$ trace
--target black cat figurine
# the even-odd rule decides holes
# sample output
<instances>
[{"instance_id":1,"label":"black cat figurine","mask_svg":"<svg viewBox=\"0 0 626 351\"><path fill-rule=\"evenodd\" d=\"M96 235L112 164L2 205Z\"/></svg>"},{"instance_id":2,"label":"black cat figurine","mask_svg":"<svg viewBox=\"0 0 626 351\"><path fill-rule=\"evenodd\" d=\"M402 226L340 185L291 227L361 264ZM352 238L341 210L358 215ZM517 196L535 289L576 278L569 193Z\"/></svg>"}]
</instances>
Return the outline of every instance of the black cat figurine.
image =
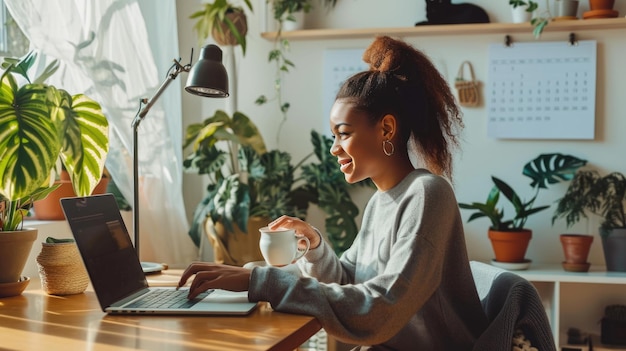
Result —
<instances>
[{"instance_id":1,"label":"black cat figurine","mask_svg":"<svg viewBox=\"0 0 626 351\"><path fill-rule=\"evenodd\" d=\"M426 5L427 21L416 23L416 26L420 25L443 24L481 23L489 23L489 17L485 10L478 6L470 3L452 4L450 0L426 0Z\"/></svg>"}]
</instances>

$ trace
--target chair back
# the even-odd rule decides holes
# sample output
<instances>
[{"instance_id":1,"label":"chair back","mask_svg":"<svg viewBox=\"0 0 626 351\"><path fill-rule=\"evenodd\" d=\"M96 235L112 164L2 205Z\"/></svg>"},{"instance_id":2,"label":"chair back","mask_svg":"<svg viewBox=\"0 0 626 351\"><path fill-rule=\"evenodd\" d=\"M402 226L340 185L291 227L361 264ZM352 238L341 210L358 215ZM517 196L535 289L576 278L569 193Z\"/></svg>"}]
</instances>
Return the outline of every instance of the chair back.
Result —
<instances>
[{"instance_id":1,"label":"chair back","mask_svg":"<svg viewBox=\"0 0 626 351\"><path fill-rule=\"evenodd\" d=\"M479 297L490 324L476 342L474 350L511 350L514 342L520 339L517 332L521 331L531 345L541 351L557 351L554 339L547 315L537 290L529 281L514 273L481 262L471 261L470 265Z\"/></svg>"}]
</instances>

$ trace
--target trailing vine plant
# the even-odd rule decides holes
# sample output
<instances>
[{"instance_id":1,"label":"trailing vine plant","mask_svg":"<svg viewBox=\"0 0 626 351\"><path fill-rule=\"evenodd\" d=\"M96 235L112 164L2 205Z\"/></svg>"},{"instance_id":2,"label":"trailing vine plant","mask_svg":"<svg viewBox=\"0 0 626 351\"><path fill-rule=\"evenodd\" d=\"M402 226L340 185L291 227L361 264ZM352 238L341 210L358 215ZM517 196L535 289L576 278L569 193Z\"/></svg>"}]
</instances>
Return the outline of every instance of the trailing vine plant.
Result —
<instances>
[{"instance_id":1,"label":"trailing vine plant","mask_svg":"<svg viewBox=\"0 0 626 351\"><path fill-rule=\"evenodd\" d=\"M278 139L281 134L281 130L287 119L287 113L291 104L283 99L283 78L291 69L295 68L295 64L288 58L287 54L290 50L290 41L282 36L285 21L296 21L294 14L300 12L308 13L313 7L312 0L266 0L267 4L272 6L273 17L277 24L277 29L273 43L273 47L268 56L268 62L274 65L275 69L274 84L274 94L270 99L265 95L259 96L255 102L258 105L262 105L270 101L275 101L279 108L282 118L277 129L276 139L278 144ZM337 0L319 0L328 8L333 8L336 4Z\"/></svg>"}]
</instances>

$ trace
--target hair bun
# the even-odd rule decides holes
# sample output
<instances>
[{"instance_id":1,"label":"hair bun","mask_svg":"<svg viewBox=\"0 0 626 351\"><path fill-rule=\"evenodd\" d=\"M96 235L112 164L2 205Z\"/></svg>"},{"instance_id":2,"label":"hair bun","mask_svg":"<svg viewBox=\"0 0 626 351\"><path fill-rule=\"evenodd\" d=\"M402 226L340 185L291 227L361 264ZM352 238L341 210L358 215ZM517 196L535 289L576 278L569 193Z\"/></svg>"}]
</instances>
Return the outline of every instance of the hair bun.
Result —
<instances>
[{"instance_id":1,"label":"hair bun","mask_svg":"<svg viewBox=\"0 0 626 351\"><path fill-rule=\"evenodd\" d=\"M395 40L388 36L380 36L375 38L375 39L365 51L362 58L365 63L367 63L372 71L401 73L397 71L401 69L401 68L405 59L407 50L411 48L405 43Z\"/></svg>"}]
</instances>

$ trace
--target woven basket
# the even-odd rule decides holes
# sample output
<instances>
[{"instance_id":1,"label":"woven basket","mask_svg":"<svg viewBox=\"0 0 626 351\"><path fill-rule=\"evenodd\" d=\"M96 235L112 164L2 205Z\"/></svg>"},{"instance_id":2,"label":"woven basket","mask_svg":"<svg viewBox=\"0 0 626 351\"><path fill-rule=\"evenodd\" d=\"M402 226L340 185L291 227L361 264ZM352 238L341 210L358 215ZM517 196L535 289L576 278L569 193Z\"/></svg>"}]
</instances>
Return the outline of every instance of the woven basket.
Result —
<instances>
[{"instance_id":1,"label":"woven basket","mask_svg":"<svg viewBox=\"0 0 626 351\"><path fill-rule=\"evenodd\" d=\"M236 37L233 34L231 30L226 23L218 22L213 30L212 35L216 43L220 45L228 45L235 46L239 44ZM227 12L226 17L232 21L235 27L238 31L242 37L245 37L248 29L247 24L247 18L244 12L238 11L234 12L228 13Z\"/></svg>"},{"instance_id":2,"label":"woven basket","mask_svg":"<svg viewBox=\"0 0 626 351\"><path fill-rule=\"evenodd\" d=\"M473 67L469 61L464 61L461 65L455 82L455 86L458 92L458 100L460 105L468 107L474 107L478 106L480 102L479 91L479 84L476 80L474 74ZM464 67L468 65L470 76L470 80L466 80L464 76Z\"/></svg>"},{"instance_id":3,"label":"woven basket","mask_svg":"<svg viewBox=\"0 0 626 351\"><path fill-rule=\"evenodd\" d=\"M42 249L36 260L43 290L47 293L53 295L65 295L76 294L84 292L88 285L89 279L76 245L73 241L64 243L42 243Z\"/></svg>"}]
</instances>

